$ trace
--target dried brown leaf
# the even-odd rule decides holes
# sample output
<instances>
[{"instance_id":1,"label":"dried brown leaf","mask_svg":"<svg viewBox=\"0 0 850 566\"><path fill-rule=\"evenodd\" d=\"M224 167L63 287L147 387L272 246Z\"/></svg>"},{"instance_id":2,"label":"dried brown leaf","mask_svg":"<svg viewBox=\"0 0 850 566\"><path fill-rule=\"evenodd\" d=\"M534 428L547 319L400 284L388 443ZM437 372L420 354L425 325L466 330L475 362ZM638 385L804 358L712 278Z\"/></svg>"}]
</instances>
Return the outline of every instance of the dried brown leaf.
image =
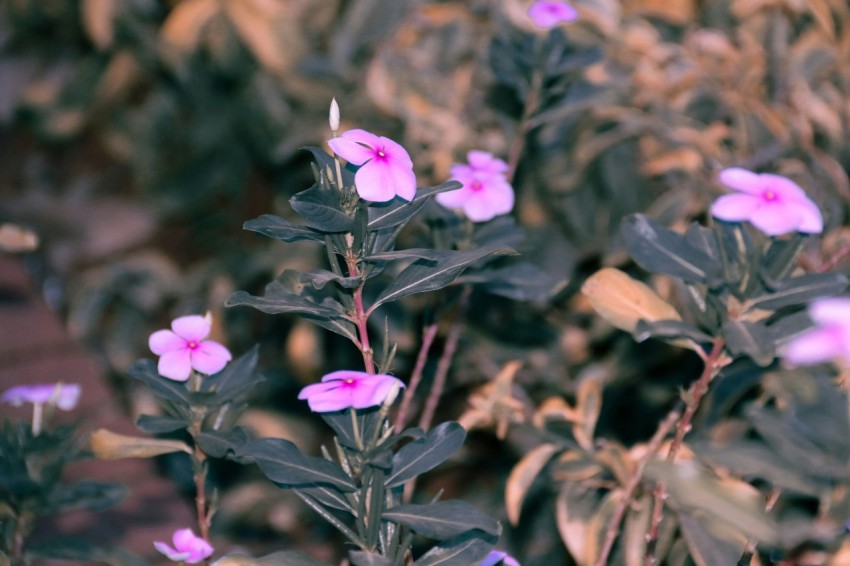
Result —
<instances>
[{"instance_id":1,"label":"dried brown leaf","mask_svg":"<svg viewBox=\"0 0 850 566\"><path fill-rule=\"evenodd\" d=\"M523 502L530 487L541 471L551 459L561 448L557 444L547 443L536 447L525 455L513 468L506 483L505 498L507 516L512 525L518 525Z\"/></svg>"},{"instance_id":2,"label":"dried brown leaf","mask_svg":"<svg viewBox=\"0 0 850 566\"><path fill-rule=\"evenodd\" d=\"M112 45L114 38L114 21L117 11L118 5L116 0L85 0L81 3L82 21L85 29L93 44L100 50L104 50Z\"/></svg>"}]
</instances>

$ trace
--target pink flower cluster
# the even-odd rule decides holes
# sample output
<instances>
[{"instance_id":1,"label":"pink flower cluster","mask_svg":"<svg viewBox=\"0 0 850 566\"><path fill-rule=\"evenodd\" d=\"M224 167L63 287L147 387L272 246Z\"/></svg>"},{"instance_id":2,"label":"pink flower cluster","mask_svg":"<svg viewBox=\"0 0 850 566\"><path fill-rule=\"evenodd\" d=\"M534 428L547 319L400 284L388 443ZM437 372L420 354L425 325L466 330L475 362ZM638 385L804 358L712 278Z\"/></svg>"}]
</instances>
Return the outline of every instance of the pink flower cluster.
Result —
<instances>
[{"instance_id":1,"label":"pink flower cluster","mask_svg":"<svg viewBox=\"0 0 850 566\"><path fill-rule=\"evenodd\" d=\"M438 203L447 208L460 209L472 222L486 222L498 215L509 213L513 208L515 199L514 191L507 179L508 166L506 162L487 152L474 150L467 153L468 164L456 164L451 167L451 178L462 183L462 187L456 190L440 193L435 197Z\"/></svg>"},{"instance_id":2,"label":"pink flower cluster","mask_svg":"<svg viewBox=\"0 0 850 566\"><path fill-rule=\"evenodd\" d=\"M172 322L171 330L158 330L149 337L149 347L154 354L159 355L158 370L161 376L177 381L188 381L193 369L198 372L210 375L220 372L233 357L227 348L215 341L206 339L212 329L209 318L198 315L190 315L177 318Z\"/></svg>"},{"instance_id":3,"label":"pink flower cluster","mask_svg":"<svg viewBox=\"0 0 850 566\"><path fill-rule=\"evenodd\" d=\"M191 529L187 528L175 531L172 538L173 547L163 542L158 541L154 543L154 547L172 561L190 564L196 564L205 560L214 553L214 548L207 542L203 538L195 536Z\"/></svg>"},{"instance_id":4,"label":"pink flower cluster","mask_svg":"<svg viewBox=\"0 0 850 566\"><path fill-rule=\"evenodd\" d=\"M829 361L836 361L846 365L850 365L850 298L828 298L817 300L811 303L808 310L810 316L815 323L815 327L800 335L788 342L783 349L783 356L786 361L797 366L816 364Z\"/></svg>"},{"instance_id":5,"label":"pink flower cluster","mask_svg":"<svg viewBox=\"0 0 850 566\"><path fill-rule=\"evenodd\" d=\"M374 202L385 202L391 200L397 196L408 201L414 198L416 190L416 179L411 158L403 147L391 139L373 134L361 129L352 129L327 142L336 155L340 156L351 164L359 167L355 175L355 188L362 199Z\"/></svg>"},{"instance_id":6,"label":"pink flower cluster","mask_svg":"<svg viewBox=\"0 0 850 566\"><path fill-rule=\"evenodd\" d=\"M369 374L364 372L349 370L340 370L324 375L321 382L304 387L298 395L298 399L307 400L311 410L315 412L330 412L344 410L349 408L363 409L379 405L385 402L392 392L404 387L403 382L393 376L382 374Z\"/></svg>"},{"instance_id":7,"label":"pink flower cluster","mask_svg":"<svg viewBox=\"0 0 850 566\"><path fill-rule=\"evenodd\" d=\"M718 179L721 183L738 192L722 196L715 201L711 208L711 215L721 220L734 222L749 221L759 230L770 236L778 236L797 231L805 233L820 233L823 229L823 221L821 213L817 206L796 183L785 177L772 174L758 174L742 168L728 168L720 172Z\"/></svg>"}]
</instances>

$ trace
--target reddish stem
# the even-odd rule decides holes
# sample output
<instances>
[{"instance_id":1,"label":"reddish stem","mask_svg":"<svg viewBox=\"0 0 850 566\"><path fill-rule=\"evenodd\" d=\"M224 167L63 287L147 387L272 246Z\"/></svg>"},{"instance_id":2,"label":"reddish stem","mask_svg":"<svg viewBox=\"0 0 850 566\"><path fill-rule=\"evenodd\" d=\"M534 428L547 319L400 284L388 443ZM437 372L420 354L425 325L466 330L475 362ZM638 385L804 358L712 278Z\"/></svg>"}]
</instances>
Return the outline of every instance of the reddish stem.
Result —
<instances>
[{"instance_id":1,"label":"reddish stem","mask_svg":"<svg viewBox=\"0 0 850 566\"><path fill-rule=\"evenodd\" d=\"M396 417L395 427L396 433L400 433L405 426L412 402L422 378L430 349L436 337L438 329L438 323L433 323L427 327L423 333L422 343L407 387L404 391L402 399L398 413Z\"/></svg>"}]
</instances>

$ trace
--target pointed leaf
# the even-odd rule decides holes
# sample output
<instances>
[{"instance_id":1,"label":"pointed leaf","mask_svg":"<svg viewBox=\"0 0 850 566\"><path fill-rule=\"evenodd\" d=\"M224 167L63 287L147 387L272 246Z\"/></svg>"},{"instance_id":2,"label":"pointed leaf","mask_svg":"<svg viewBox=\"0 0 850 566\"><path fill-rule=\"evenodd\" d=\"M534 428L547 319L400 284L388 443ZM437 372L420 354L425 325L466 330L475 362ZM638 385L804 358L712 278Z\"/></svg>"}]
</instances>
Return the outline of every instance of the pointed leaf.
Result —
<instances>
[{"instance_id":1,"label":"pointed leaf","mask_svg":"<svg viewBox=\"0 0 850 566\"><path fill-rule=\"evenodd\" d=\"M232 361L220 372L203 380L201 384L201 391L214 393L221 404L237 400L241 396L247 394L258 384L264 382L265 378L258 374L254 373L258 360L258 346L256 345L246 353Z\"/></svg>"},{"instance_id":2,"label":"pointed leaf","mask_svg":"<svg viewBox=\"0 0 850 566\"><path fill-rule=\"evenodd\" d=\"M350 230L352 226L352 218L345 214L339 207L339 200L334 191L329 189L324 189L314 186L309 189L295 194L290 200L291 207L302 216L309 227L324 232L345 232Z\"/></svg>"},{"instance_id":3,"label":"pointed leaf","mask_svg":"<svg viewBox=\"0 0 850 566\"><path fill-rule=\"evenodd\" d=\"M343 411L325 412L319 414L322 418L335 432L340 443L348 448L357 449L357 443L352 428L352 424L351 417L348 410ZM356 416L361 438L373 438L377 426L380 426L380 410L377 408L372 408L355 411Z\"/></svg>"},{"instance_id":4,"label":"pointed leaf","mask_svg":"<svg viewBox=\"0 0 850 566\"><path fill-rule=\"evenodd\" d=\"M305 226L300 226L293 224L281 217L269 214L265 214L255 219L249 220L243 224L243 228L263 235L272 238L287 242L306 241L324 242L324 236L319 232Z\"/></svg>"},{"instance_id":5,"label":"pointed leaf","mask_svg":"<svg viewBox=\"0 0 850 566\"><path fill-rule=\"evenodd\" d=\"M186 406L189 406L189 393L184 383L165 378L159 375L157 368L157 362L150 359L143 359L135 362L129 369L129 374L134 377L144 382L154 395L162 399Z\"/></svg>"},{"instance_id":6,"label":"pointed leaf","mask_svg":"<svg viewBox=\"0 0 850 566\"><path fill-rule=\"evenodd\" d=\"M233 429L228 431L216 431L210 430L202 433L196 437L196 441L203 452L210 456L217 458L226 458L229 452L237 453L244 444L249 441L250 435L244 427L238 426Z\"/></svg>"},{"instance_id":7,"label":"pointed leaf","mask_svg":"<svg viewBox=\"0 0 850 566\"><path fill-rule=\"evenodd\" d=\"M413 248L409 249L378 253L370 255L364 258L365 261L372 262L394 261L400 259L408 259L412 258L421 259L425 259L435 261L439 259L442 254L440 251L428 248Z\"/></svg>"},{"instance_id":8,"label":"pointed leaf","mask_svg":"<svg viewBox=\"0 0 850 566\"><path fill-rule=\"evenodd\" d=\"M435 261L421 259L416 261L400 273L398 277L383 290L371 308L375 308L383 303L397 300L408 295L436 290L449 285L458 277L463 270L482 259L496 255L516 254L513 249L501 247L489 247L463 252L444 252L441 258Z\"/></svg>"},{"instance_id":9,"label":"pointed leaf","mask_svg":"<svg viewBox=\"0 0 850 566\"><path fill-rule=\"evenodd\" d=\"M369 220L367 226L368 231L374 231L397 226L406 222L416 214L432 196L442 192L459 189L463 185L456 181L450 181L440 185L416 190L416 194L412 201L407 202L397 198L387 204L379 203L371 203L369 209Z\"/></svg>"},{"instance_id":10,"label":"pointed leaf","mask_svg":"<svg viewBox=\"0 0 850 566\"><path fill-rule=\"evenodd\" d=\"M495 537L487 535L480 531L472 531L462 535L443 541L436 545L414 562L414 566L453 566L478 564L485 558L493 548L496 541Z\"/></svg>"},{"instance_id":11,"label":"pointed leaf","mask_svg":"<svg viewBox=\"0 0 850 566\"><path fill-rule=\"evenodd\" d=\"M424 505L412 504L406 504L384 511L382 519L400 524L425 537L441 540L459 535L477 529L495 536L500 535L501 527L499 523L475 507L463 501L455 500L449 500Z\"/></svg>"},{"instance_id":12,"label":"pointed leaf","mask_svg":"<svg viewBox=\"0 0 850 566\"><path fill-rule=\"evenodd\" d=\"M353 509L351 505L344 495L334 488L318 485L312 487L297 487L292 489L296 492L310 496L327 507L337 509L351 513L353 515Z\"/></svg>"},{"instance_id":13,"label":"pointed leaf","mask_svg":"<svg viewBox=\"0 0 850 566\"><path fill-rule=\"evenodd\" d=\"M154 434L173 432L177 430L186 429L189 425L188 419L182 417L166 416L140 415L136 422L136 426L142 431Z\"/></svg>"},{"instance_id":14,"label":"pointed leaf","mask_svg":"<svg viewBox=\"0 0 850 566\"><path fill-rule=\"evenodd\" d=\"M637 342L642 342L650 338L667 339L688 339L698 343L706 343L712 341L712 337L700 330L692 324L677 320L670 320L652 321L641 320L637 323L633 336Z\"/></svg>"},{"instance_id":15,"label":"pointed leaf","mask_svg":"<svg viewBox=\"0 0 850 566\"><path fill-rule=\"evenodd\" d=\"M331 485L343 491L353 491L357 488L340 466L323 458L304 456L293 443L280 438L263 438L247 443L236 453L240 459L254 461L266 477L277 483L293 486L301 486L315 484L326 484Z\"/></svg>"},{"instance_id":16,"label":"pointed leaf","mask_svg":"<svg viewBox=\"0 0 850 566\"><path fill-rule=\"evenodd\" d=\"M546 443L536 447L526 454L513 468L506 483L505 500L507 516L512 525L518 525L523 502L530 487L541 471L551 459L561 448L553 443Z\"/></svg>"},{"instance_id":17,"label":"pointed leaf","mask_svg":"<svg viewBox=\"0 0 850 566\"><path fill-rule=\"evenodd\" d=\"M456 283L474 283L489 293L520 301L541 301L549 299L559 288L559 282L549 274L532 264L526 262L522 262L492 269L482 269L470 270L459 277ZM564 286L567 282L560 282Z\"/></svg>"},{"instance_id":18,"label":"pointed leaf","mask_svg":"<svg viewBox=\"0 0 850 566\"><path fill-rule=\"evenodd\" d=\"M677 516L683 536L688 546L691 558L697 566L713 566L723 564L736 564L746 543L746 538L740 535L736 537L726 529L726 538L717 537L715 533L719 531L716 527L712 529L710 523L696 513L692 515L685 512L678 512Z\"/></svg>"},{"instance_id":19,"label":"pointed leaf","mask_svg":"<svg viewBox=\"0 0 850 566\"><path fill-rule=\"evenodd\" d=\"M747 321L729 320L723 324L722 331L726 341L726 347L730 354L737 356L745 355L749 357L760 367L765 367L771 363L775 357L775 343L773 337L764 325Z\"/></svg>"},{"instance_id":20,"label":"pointed leaf","mask_svg":"<svg viewBox=\"0 0 850 566\"><path fill-rule=\"evenodd\" d=\"M375 552L371 552L356 550L350 550L348 553L349 558L352 566L391 566L392 562L387 558Z\"/></svg>"},{"instance_id":21,"label":"pointed leaf","mask_svg":"<svg viewBox=\"0 0 850 566\"><path fill-rule=\"evenodd\" d=\"M464 428L456 422L449 421L441 424L432 429L422 438L409 443L398 450L393 459L392 470L386 479L387 488L398 486L419 475L432 469L453 455L462 445L466 436Z\"/></svg>"},{"instance_id":22,"label":"pointed leaf","mask_svg":"<svg viewBox=\"0 0 850 566\"><path fill-rule=\"evenodd\" d=\"M807 303L817 298L832 296L843 293L848 287L848 278L843 273L833 272L831 273L813 273L780 281L771 287L773 291L749 301L748 306L752 308L775 310L788 306Z\"/></svg>"},{"instance_id":23,"label":"pointed leaf","mask_svg":"<svg viewBox=\"0 0 850 566\"><path fill-rule=\"evenodd\" d=\"M667 274L681 279L687 282L715 284L719 280L720 265L706 253L688 242L685 237L661 225L654 220L642 214L634 214L625 218L621 226L621 234L627 249L634 260L642 267L650 272Z\"/></svg>"}]
</instances>

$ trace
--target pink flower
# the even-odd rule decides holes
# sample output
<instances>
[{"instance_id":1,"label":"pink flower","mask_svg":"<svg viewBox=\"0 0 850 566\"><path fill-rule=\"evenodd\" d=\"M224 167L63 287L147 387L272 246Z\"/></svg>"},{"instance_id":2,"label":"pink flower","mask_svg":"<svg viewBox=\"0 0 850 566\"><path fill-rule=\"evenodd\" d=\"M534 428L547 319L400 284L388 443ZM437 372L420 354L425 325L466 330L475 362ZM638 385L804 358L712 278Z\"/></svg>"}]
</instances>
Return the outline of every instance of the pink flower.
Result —
<instances>
[{"instance_id":1,"label":"pink flower","mask_svg":"<svg viewBox=\"0 0 850 566\"><path fill-rule=\"evenodd\" d=\"M514 558L506 553L507 552L493 550L488 555L478 566L495 566L500 564L503 566L520 566L518 561Z\"/></svg>"},{"instance_id":2,"label":"pink flower","mask_svg":"<svg viewBox=\"0 0 850 566\"><path fill-rule=\"evenodd\" d=\"M231 354L227 348L217 342L205 339L211 328L210 319L197 315L178 317L172 323L171 330L158 330L149 337L149 347L153 353L159 355L158 370L163 377L178 381L185 381L189 379L192 369L205 374L211 375L221 371L232 358Z\"/></svg>"},{"instance_id":3,"label":"pink flower","mask_svg":"<svg viewBox=\"0 0 850 566\"><path fill-rule=\"evenodd\" d=\"M543 29L550 29L562 23L575 21L579 18L579 14L575 8L565 2L548 0L539 0L532 3L528 11L528 15L535 25Z\"/></svg>"},{"instance_id":4,"label":"pink flower","mask_svg":"<svg viewBox=\"0 0 850 566\"><path fill-rule=\"evenodd\" d=\"M412 200L416 191L416 182L412 161L407 152L402 146L390 139L373 134L361 129L354 129L328 141L329 146L338 155L352 164L360 167L355 174L356 189L361 198L374 202L385 202L391 200L396 196L408 201Z\"/></svg>"},{"instance_id":5,"label":"pink flower","mask_svg":"<svg viewBox=\"0 0 850 566\"><path fill-rule=\"evenodd\" d=\"M785 177L771 174L759 174L740 168L729 168L719 172L719 182L739 192L722 196L715 201L711 208L711 214L716 218L727 221L749 221L757 228L769 236L777 236L796 231L807 233L820 233L823 229L823 218L817 206L796 183Z\"/></svg>"},{"instance_id":6,"label":"pink flower","mask_svg":"<svg viewBox=\"0 0 850 566\"><path fill-rule=\"evenodd\" d=\"M177 562L184 562L190 564L200 563L213 554L214 548L202 538L196 537L191 529L186 528L175 531L172 538L174 548L163 542L154 542L155 548L171 560Z\"/></svg>"},{"instance_id":7,"label":"pink flower","mask_svg":"<svg viewBox=\"0 0 850 566\"><path fill-rule=\"evenodd\" d=\"M484 151L470 151L467 156L469 164L454 164L450 171L453 179L461 182L463 186L459 189L437 194L436 199L439 204L448 208L461 209L468 218L474 222L482 222L490 220L496 216L510 212L514 205L515 198L513 189L506 177L508 166L505 162Z\"/></svg>"},{"instance_id":8,"label":"pink flower","mask_svg":"<svg viewBox=\"0 0 850 566\"><path fill-rule=\"evenodd\" d=\"M20 406L24 403L30 403L36 405L43 405L53 401L58 408L65 411L73 410L78 403L82 388L77 384L69 384L57 383L50 384L12 387L0 397L0 402L6 402L14 406Z\"/></svg>"},{"instance_id":9,"label":"pink flower","mask_svg":"<svg viewBox=\"0 0 850 566\"><path fill-rule=\"evenodd\" d=\"M393 391L404 387L403 383L393 376L380 374L376 375L352 370L339 370L323 376L321 382L304 387L299 394L298 399L307 400L311 410L315 412L330 412L343 410L348 408L363 409L382 404Z\"/></svg>"},{"instance_id":10,"label":"pink flower","mask_svg":"<svg viewBox=\"0 0 850 566\"><path fill-rule=\"evenodd\" d=\"M783 349L783 356L785 360L794 365L810 365L832 360L838 360L850 365L850 298L828 298L814 301L809 306L809 314L816 326L788 342Z\"/></svg>"}]
</instances>

